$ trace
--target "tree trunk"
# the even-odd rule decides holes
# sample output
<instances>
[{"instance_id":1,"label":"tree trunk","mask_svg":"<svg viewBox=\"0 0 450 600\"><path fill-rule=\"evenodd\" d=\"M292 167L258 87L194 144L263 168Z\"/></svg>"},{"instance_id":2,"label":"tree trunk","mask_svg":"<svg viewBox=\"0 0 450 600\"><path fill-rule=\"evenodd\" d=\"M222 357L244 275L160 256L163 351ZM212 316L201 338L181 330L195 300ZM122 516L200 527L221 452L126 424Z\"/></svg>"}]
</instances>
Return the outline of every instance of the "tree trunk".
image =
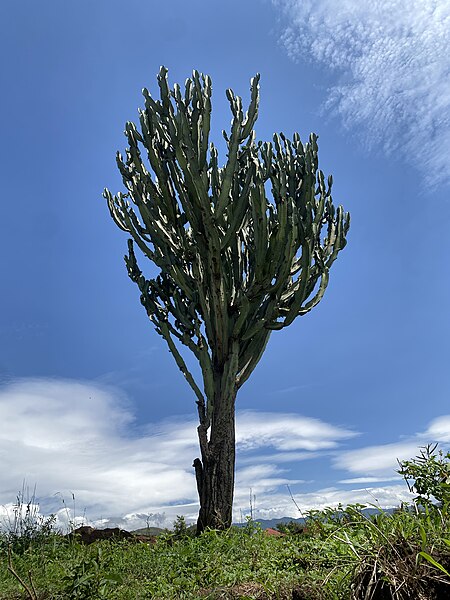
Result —
<instances>
[{"instance_id":1,"label":"tree trunk","mask_svg":"<svg viewBox=\"0 0 450 600\"><path fill-rule=\"evenodd\" d=\"M224 530L232 525L232 511L234 488L235 456L235 404L236 392L232 396L215 402L212 416L209 441L207 437L207 431L204 425L200 424L198 430L202 459L196 458L194 464L200 504L200 509L197 524L197 535L207 528Z\"/></svg>"}]
</instances>

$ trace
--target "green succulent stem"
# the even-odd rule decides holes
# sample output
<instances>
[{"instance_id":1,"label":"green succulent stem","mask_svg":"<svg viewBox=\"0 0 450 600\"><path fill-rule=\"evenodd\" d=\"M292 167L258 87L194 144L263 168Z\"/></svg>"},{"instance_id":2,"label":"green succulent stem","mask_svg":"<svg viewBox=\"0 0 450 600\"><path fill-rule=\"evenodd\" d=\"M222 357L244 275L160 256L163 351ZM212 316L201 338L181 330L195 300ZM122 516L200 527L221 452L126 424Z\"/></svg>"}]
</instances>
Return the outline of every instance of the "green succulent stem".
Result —
<instances>
[{"instance_id":1,"label":"green succulent stem","mask_svg":"<svg viewBox=\"0 0 450 600\"><path fill-rule=\"evenodd\" d=\"M272 142L257 142L254 130L259 108L259 74L251 80L249 106L244 116L242 99L231 90L226 90L232 114L231 132L223 134L227 145L227 162L220 168L216 147L210 142L212 82L209 77L194 71L192 77L186 80L184 94L178 85L170 89L166 68L162 67L158 76L160 99L153 99L148 90L143 90L144 108L140 110L140 131L129 121L124 129L128 144L125 158L117 153L117 164L127 192L114 195L106 188L103 194L114 222L131 236L125 259L129 276L138 286L142 303L157 332L164 338L177 364L197 398L201 457L194 463L201 504L199 529L209 526L225 527L231 524L232 490L219 499L224 492L216 477L225 477L229 489L234 480L234 418L236 393L250 376L262 356L272 331L282 329L310 311L320 302L328 285L330 268L345 245L351 219L341 206L335 208L331 196L332 179L319 171L317 137L314 133L304 145L296 132L291 141L282 134L275 134ZM203 382L196 382L179 350L180 344L192 351L199 362ZM155 278L147 279L139 269L134 246L161 270ZM222 473L220 461L227 463Z\"/></svg>"}]
</instances>

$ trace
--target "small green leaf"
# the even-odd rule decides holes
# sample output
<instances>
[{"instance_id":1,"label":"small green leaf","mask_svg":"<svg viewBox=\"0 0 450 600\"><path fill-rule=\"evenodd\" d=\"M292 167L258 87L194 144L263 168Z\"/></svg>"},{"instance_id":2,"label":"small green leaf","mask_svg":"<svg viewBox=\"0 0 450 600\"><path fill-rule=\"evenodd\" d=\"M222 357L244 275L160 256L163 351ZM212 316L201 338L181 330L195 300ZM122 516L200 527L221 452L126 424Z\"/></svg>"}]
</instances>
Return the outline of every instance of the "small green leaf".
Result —
<instances>
[{"instance_id":1,"label":"small green leaf","mask_svg":"<svg viewBox=\"0 0 450 600\"><path fill-rule=\"evenodd\" d=\"M419 555L423 557L434 566L440 570L449 577L450 577L450 573L438 562L431 556L427 553L423 551L422 551L418 553L420 554Z\"/></svg>"},{"instance_id":2,"label":"small green leaf","mask_svg":"<svg viewBox=\"0 0 450 600\"><path fill-rule=\"evenodd\" d=\"M419 530L422 542L422 550L424 550L426 546L427 541L427 537L426 532L424 528L420 523L419 526Z\"/></svg>"}]
</instances>

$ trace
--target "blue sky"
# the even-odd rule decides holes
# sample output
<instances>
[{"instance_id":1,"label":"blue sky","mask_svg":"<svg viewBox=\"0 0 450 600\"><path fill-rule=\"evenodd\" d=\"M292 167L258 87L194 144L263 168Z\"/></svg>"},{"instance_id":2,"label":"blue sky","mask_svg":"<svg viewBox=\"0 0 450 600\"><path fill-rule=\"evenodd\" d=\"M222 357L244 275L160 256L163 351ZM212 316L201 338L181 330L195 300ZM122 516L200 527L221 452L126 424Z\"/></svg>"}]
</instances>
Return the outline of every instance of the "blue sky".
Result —
<instances>
[{"instance_id":1,"label":"blue sky","mask_svg":"<svg viewBox=\"0 0 450 600\"><path fill-rule=\"evenodd\" d=\"M269 140L275 131L319 134L320 167L334 178L334 199L353 214L349 242L332 269L330 285L320 305L285 330L273 334L261 363L238 395L238 454L235 519L248 513L251 488L257 517L299 516L286 488L288 484L302 510L350 501L373 502L392 507L407 497L406 487L395 473L396 459L411 458L422 444L438 440L444 448L450 443L449 280L450 94L449 88L450 6L445 0L396 1L274 0L168 2L101 0L34 3L20 0L2 5L0 56L4 85L0 98L2 197L0 349L0 512L6 513L24 481L37 492L43 512L58 511L63 522L62 497L70 505L75 494L77 510L93 522L115 522L130 528L143 524L150 513L155 524L169 524L178 513L195 518L197 502L192 460L197 456L195 399L164 345L148 321L123 262L127 237L113 224L101 194L105 185L114 192L123 189L115 164L115 151L125 149L124 122L136 119L144 85L157 94L156 76L162 63L169 69L170 82L182 84L194 68L213 77L213 140L220 145L220 130L229 128L230 116L224 89L230 87L248 102L250 77L261 72L261 103L256 138Z\"/></svg>"}]
</instances>

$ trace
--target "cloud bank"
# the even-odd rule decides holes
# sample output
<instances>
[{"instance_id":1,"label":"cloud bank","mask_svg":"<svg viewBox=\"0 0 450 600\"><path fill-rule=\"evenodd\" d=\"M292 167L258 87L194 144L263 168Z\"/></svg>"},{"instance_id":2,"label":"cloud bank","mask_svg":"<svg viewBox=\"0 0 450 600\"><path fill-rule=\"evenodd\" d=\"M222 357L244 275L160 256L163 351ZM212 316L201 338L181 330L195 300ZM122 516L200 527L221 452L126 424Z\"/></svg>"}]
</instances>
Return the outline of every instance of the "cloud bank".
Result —
<instances>
[{"instance_id":1,"label":"cloud bank","mask_svg":"<svg viewBox=\"0 0 450 600\"><path fill-rule=\"evenodd\" d=\"M37 484L37 494L43 514L56 513L58 524L64 526L69 519L86 520L97 525L116 525L129 529L147 525L169 526L178 514L184 514L188 520L195 520L198 509L195 479L191 464L198 453L195 416L167 420L138 427L126 397L114 388L89 382L36 379L13 382L0 387L0 522L7 522L13 508L12 502L25 481L32 488ZM409 458L415 455L420 445L432 441L450 441L450 416L443 416L433 421L425 431L396 444L347 450L342 445L355 437L355 433L345 428L295 414L242 411L237 414L237 464L234 520L249 512L249 490L255 497L254 514L260 518L300 515L286 488L292 486L296 501L303 511L348 502L373 502L375 496L382 506L395 506L408 497L405 485L399 485L401 479L392 477L397 466L396 458ZM293 465L300 461L318 459L331 463L334 468L351 476L336 482L335 486L308 492L293 472Z\"/></svg>"},{"instance_id":2,"label":"cloud bank","mask_svg":"<svg viewBox=\"0 0 450 600\"><path fill-rule=\"evenodd\" d=\"M138 427L126 398L114 388L89 382L37 379L13 382L0 388L0 476L2 481L0 504L10 505L25 480L31 488L36 484L43 509L56 511L61 522L68 519L68 508L73 518L72 499L74 495L79 517L85 510L87 519L104 522L105 517L122 525L145 525L149 513L153 524L170 524L178 513L194 519L198 510L196 486L192 462L198 453L195 415L173 419ZM244 411L238 414L236 439L238 454L246 460L237 473L236 510L240 512L239 497L248 509L248 490L252 485L257 494L263 496L292 481L277 464L290 460L314 458L319 450L338 447L339 442L356 435L351 431L300 415ZM261 451L267 449L273 452L262 460Z\"/></svg>"},{"instance_id":3,"label":"cloud bank","mask_svg":"<svg viewBox=\"0 0 450 600\"><path fill-rule=\"evenodd\" d=\"M430 443L439 443L444 448L450 441L450 415L444 415L431 421L425 431L417 433L399 442L365 447L359 449L343 451L336 455L333 461L335 467L356 475L363 476L351 479L347 481L353 482L360 481L387 481L398 466L398 461L408 460L418 455L419 449Z\"/></svg>"},{"instance_id":4,"label":"cloud bank","mask_svg":"<svg viewBox=\"0 0 450 600\"><path fill-rule=\"evenodd\" d=\"M450 183L450 88L449 84L450 64L450 4L445 0L380 0L376 2L350 0L273 0L273 4L281 10L287 20L280 41L294 61L315 61L337 76L337 83L330 88L325 108L328 113L337 113L347 129L356 131L368 148L382 148L390 155L399 154L420 171L426 182L435 185Z\"/></svg>"}]
</instances>

